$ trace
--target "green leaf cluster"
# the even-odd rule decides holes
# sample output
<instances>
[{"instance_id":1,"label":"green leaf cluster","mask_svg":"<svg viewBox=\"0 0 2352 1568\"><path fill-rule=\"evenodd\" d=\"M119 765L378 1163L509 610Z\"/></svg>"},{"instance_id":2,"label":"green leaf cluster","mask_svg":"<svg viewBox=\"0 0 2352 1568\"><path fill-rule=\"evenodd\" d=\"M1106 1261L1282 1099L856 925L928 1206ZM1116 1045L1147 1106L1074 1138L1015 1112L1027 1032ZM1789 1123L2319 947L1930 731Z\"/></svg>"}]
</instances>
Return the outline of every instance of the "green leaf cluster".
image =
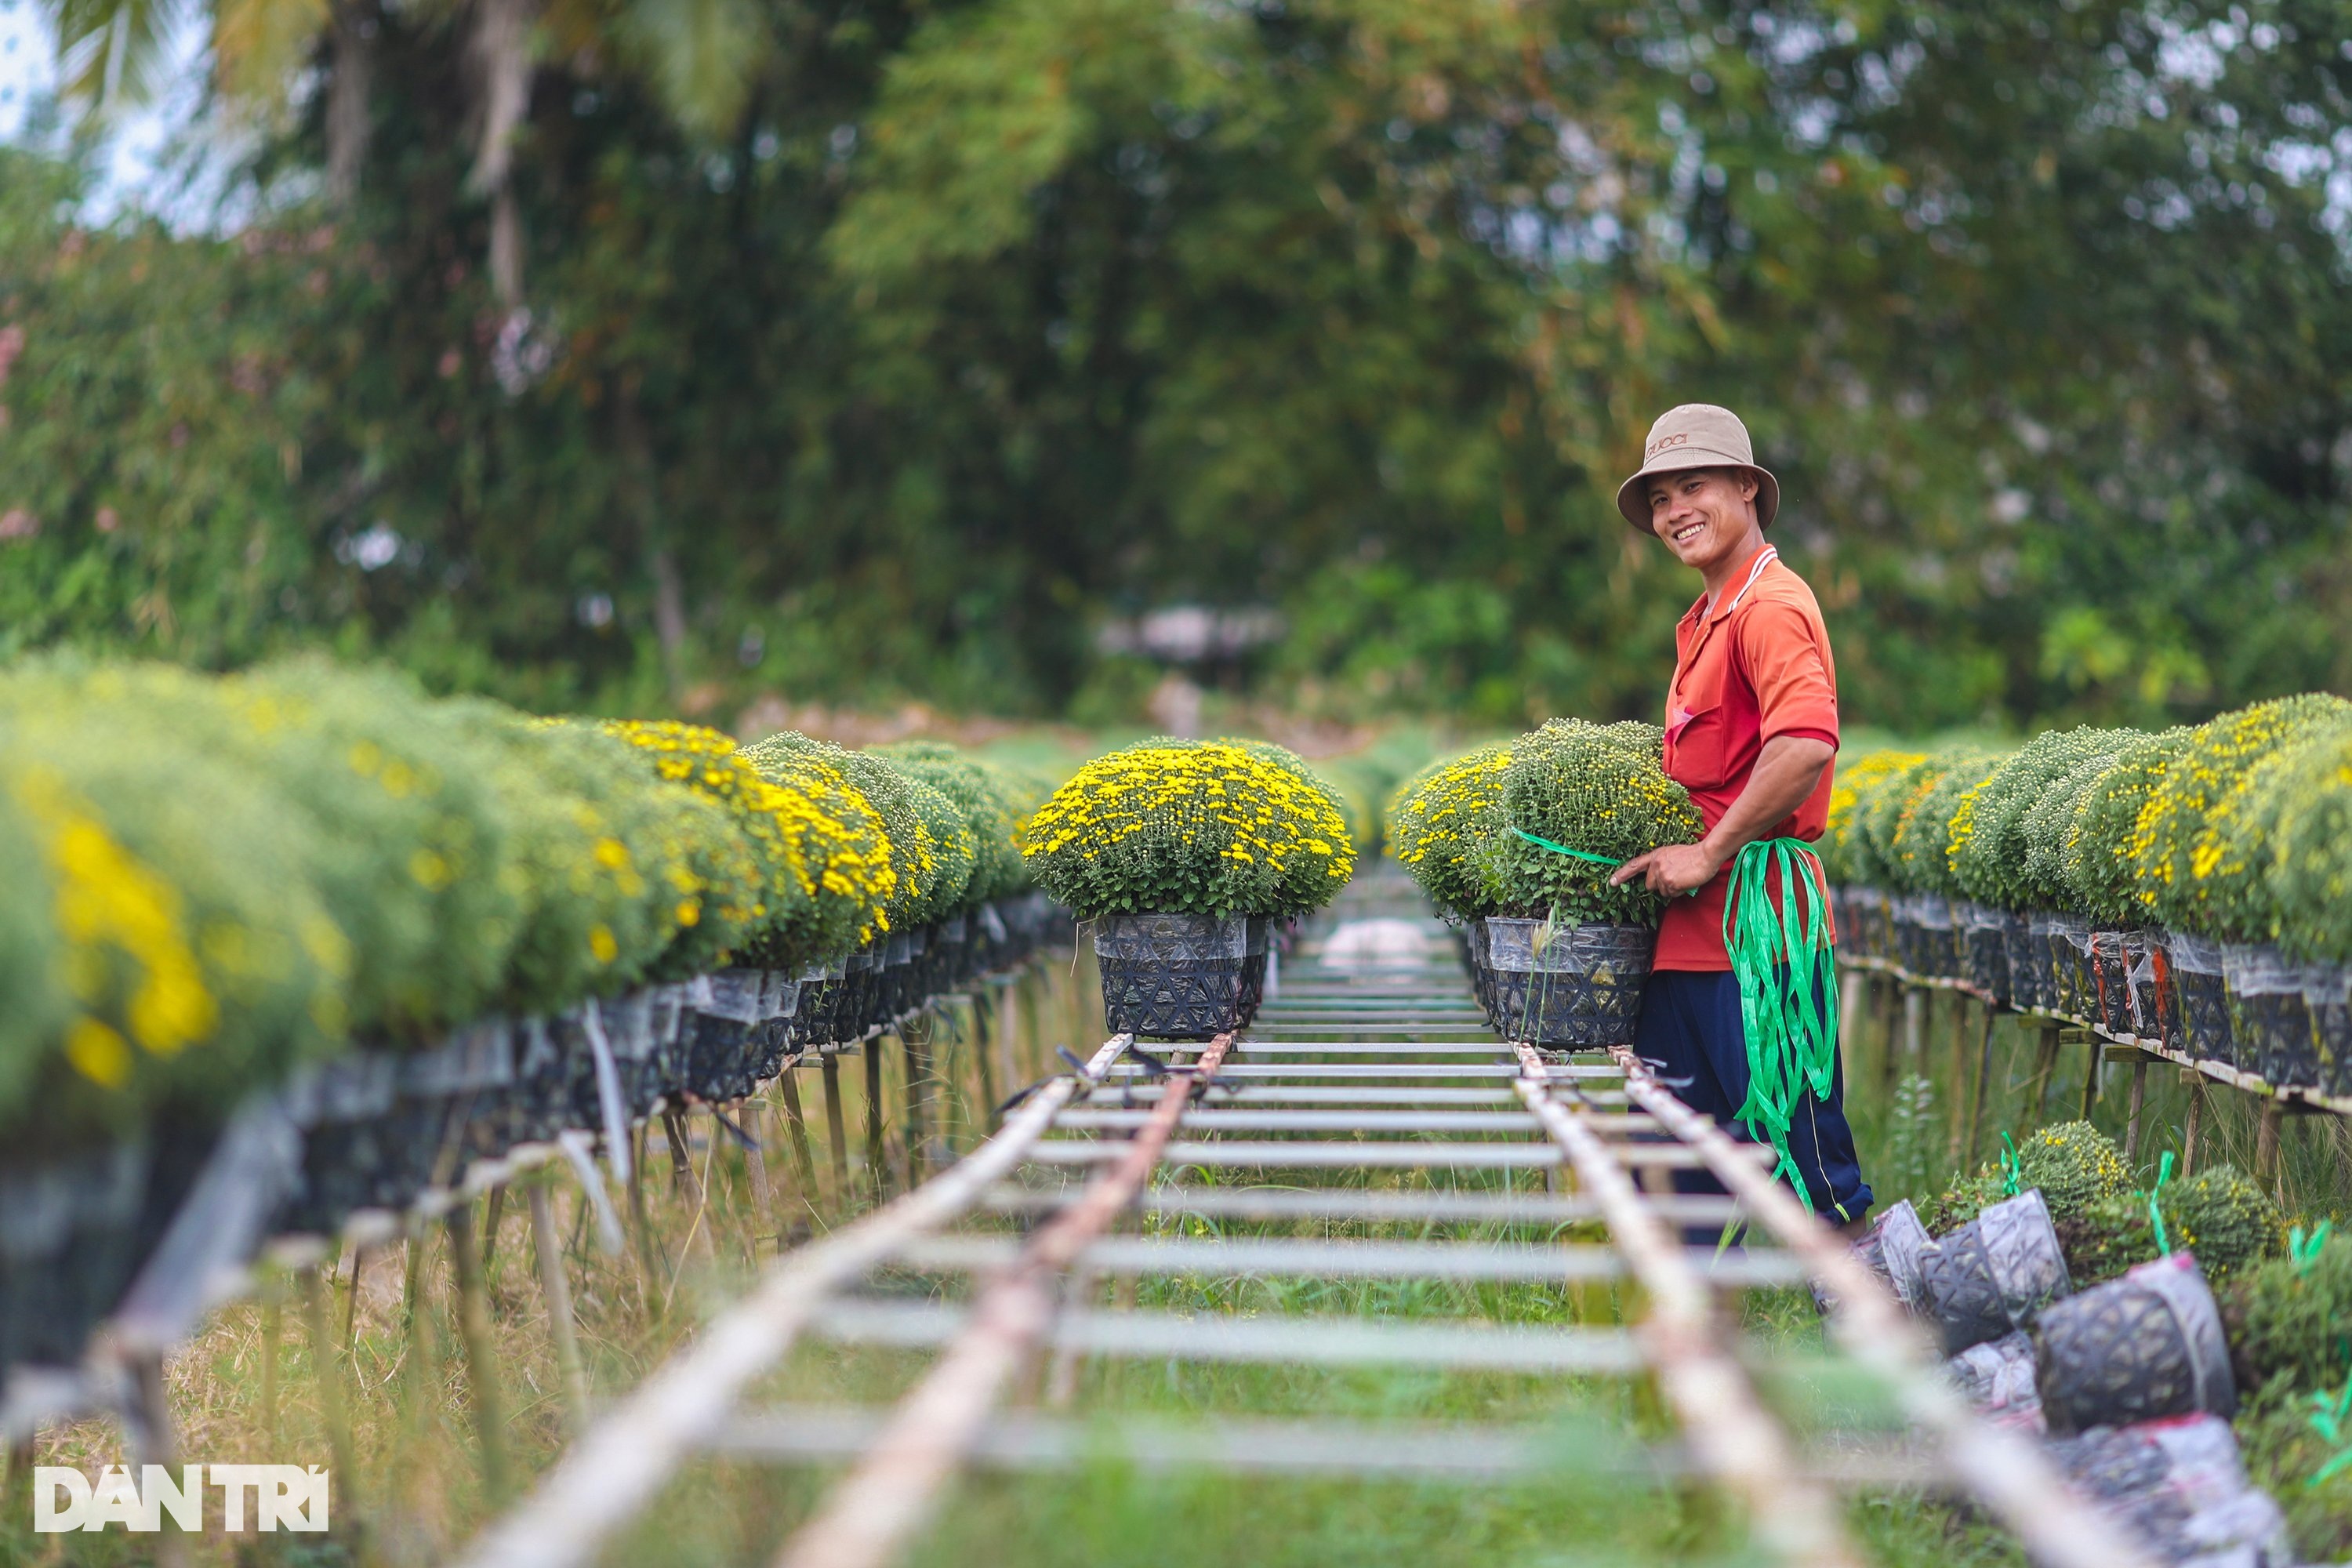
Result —
<instances>
[{"instance_id":1,"label":"green leaf cluster","mask_svg":"<svg viewBox=\"0 0 2352 1568\"><path fill-rule=\"evenodd\" d=\"M2028 861L2032 846L2027 820L2049 793L2086 763L2112 753L2111 731L2085 726L2037 734L2009 756L1985 783L1961 798L1949 831L1953 879L1967 896L1991 907L2022 913L2053 907L2044 889L2031 877Z\"/></svg>"},{"instance_id":2,"label":"green leaf cluster","mask_svg":"<svg viewBox=\"0 0 2352 1568\"><path fill-rule=\"evenodd\" d=\"M1923 753L1882 750L1867 753L1851 763L1840 761L1835 768L1826 828L1819 846L1825 873L1833 885L1885 887L1886 872L1869 849L1864 827L1879 790L1893 787L1889 781L1924 760Z\"/></svg>"},{"instance_id":3,"label":"green leaf cluster","mask_svg":"<svg viewBox=\"0 0 2352 1568\"><path fill-rule=\"evenodd\" d=\"M2076 800L2073 824L2067 831L2063 876L2067 907L2080 911L2095 924L2109 926L2135 925L2145 920L2148 912L2139 900L2131 847L2142 809L2173 762L2185 751L2193 731L2185 726L2127 740Z\"/></svg>"},{"instance_id":4,"label":"green leaf cluster","mask_svg":"<svg viewBox=\"0 0 2352 1568\"><path fill-rule=\"evenodd\" d=\"M2242 816L2259 839L2240 853L2264 865L2270 908L2266 931L2290 951L2306 959L2352 965L2352 731L2335 730L2308 737L2262 765L2260 778L2250 782L2250 802Z\"/></svg>"},{"instance_id":5,"label":"green leaf cluster","mask_svg":"<svg viewBox=\"0 0 2352 1568\"><path fill-rule=\"evenodd\" d=\"M2164 1217L2166 1238L2174 1250L2193 1252L2209 1280L2218 1287L2284 1249L2287 1227L2278 1205L2251 1177L2224 1163L2167 1184L2156 1199ZM2058 1228L2077 1287L2101 1282L2159 1255L2147 1192L2138 1191L2105 1196L2069 1216Z\"/></svg>"},{"instance_id":6,"label":"green leaf cluster","mask_svg":"<svg viewBox=\"0 0 2352 1568\"><path fill-rule=\"evenodd\" d=\"M2247 1373L2246 1393L2283 1376L2295 1388L2332 1390L2340 1387L2347 1371L2347 1334L2352 1333L2352 1238L2332 1234L2307 1260L2276 1256L2244 1272L2222 1302L2235 1358Z\"/></svg>"},{"instance_id":7,"label":"green leaf cluster","mask_svg":"<svg viewBox=\"0 0 2352 1568\"><path fill-rule=\"evenodd\" d=\"M1907 773L1908 784L1895 809L1895 826L1886 846L1885 862L1895 888L1916 894L1965 897L1951 868L1948 831L1961 800L1989 779L2003 759L2002 755L1975 745L1961 745L1935 752Z\"/></svg>"},{"instance_id":8,"label":"green leaf cluster","mask_svg":"<svg viewBox=\"0 0 2352 1568\"><path fill-rule=\"evenodd\" d=\"M1515 741L1502 780L1501 811L1472 858L1496 910L1522 917L1550 916L1572 923L1656 924L1664 901L1637 882L1611 888L1612 867L1559 853L1521 837L1521 832L1618 862L1660 847L1696 842L1704 827L1685 787L1666 777L1662 765L1663 731L1637 721L1601 726L1576 720L1555 720Z\"/></svg>"}]
</instances>

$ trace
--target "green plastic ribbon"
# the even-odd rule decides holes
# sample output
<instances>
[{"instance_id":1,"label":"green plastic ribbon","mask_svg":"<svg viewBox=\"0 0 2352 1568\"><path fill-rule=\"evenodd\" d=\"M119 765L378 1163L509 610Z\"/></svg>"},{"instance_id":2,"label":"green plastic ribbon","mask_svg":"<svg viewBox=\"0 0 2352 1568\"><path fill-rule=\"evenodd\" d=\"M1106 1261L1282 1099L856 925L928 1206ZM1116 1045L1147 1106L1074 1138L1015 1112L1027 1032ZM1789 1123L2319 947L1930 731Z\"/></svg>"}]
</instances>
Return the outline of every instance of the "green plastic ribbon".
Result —
<instances>
[{"instance_id":1,"label":"green plastic ribbon","mask_svg":"<svg viewBox=\"0 0 2352 1568\"><path fill-rule=\"evenodd\" d=\"M2161 1191L2171 1174L2175 1157L2173 1152L2166 1151L2161 1157L2157 1180L2149 1194L2148 1213L2160 1256L2170 1257L2172 1252L2166 1226L2158 1202Z\"/></svg>"},{"instance_id":2,"label":"green plastic ribbon","mask_svg":"<svg viewBox=\"0 0 2352 1568\"><path fill-rule=\"evenodd\" d=\"M2332 1221L2323 1220L2307 1235L2303 1226L2293 1226L2289 1239L2289 1252L2295 1276L2300 1280L2307 1278L2319 1260L2322 1250L2332 1230Z\"/></svg>"},{"instance_id":3,"label":"green plastic ribbon","mask_svg":"<svg viewBox=\"0 0 2352 1568\"><path fill-rule=\"evenodd\" d=\"M2002 1176L2002 1194L2005 1198L2018 1195L2022 1187L2021 1161L2011 1134L2004 1129L2001 1135L2005 1149L2000 1159Z\"/></svg>"},{"instance_id":4,"label":"green plastic ribbon","mask_svg":"<svg viewBox=\"0 0 2352 1568\"><path fill-rule=\"evenodd\" d=\"M1776 1174L1785 1173L1810 1208L1812 1201L1789 1146L1789 1133L1806 1091L1825 1102L1832 1091L1837 1057L1837 1017L1829 980L1834 961L1828 932L1826 900L1807 845L1797 838L1755 840L1738 852L1722 921L1725 944L1738 983L1749 1074L1748 1093L1734 1118L1768 1141L1780 1156ZM1780 888L1777 907L1769 890L1776 873Z\"/></svg>"},{"instance_id":5,"label":"green plastic ribbon","mask_svg":"<svg viewBox=\"0 0 2352 1568\"><path fill-rule=\"evenodd\" d=\"M1570 847L1515 826L1511 830L1519 837L1555 853L1585 860L1613 868L1623 865L1624 861Z\"/></svg>"}]
</instances>

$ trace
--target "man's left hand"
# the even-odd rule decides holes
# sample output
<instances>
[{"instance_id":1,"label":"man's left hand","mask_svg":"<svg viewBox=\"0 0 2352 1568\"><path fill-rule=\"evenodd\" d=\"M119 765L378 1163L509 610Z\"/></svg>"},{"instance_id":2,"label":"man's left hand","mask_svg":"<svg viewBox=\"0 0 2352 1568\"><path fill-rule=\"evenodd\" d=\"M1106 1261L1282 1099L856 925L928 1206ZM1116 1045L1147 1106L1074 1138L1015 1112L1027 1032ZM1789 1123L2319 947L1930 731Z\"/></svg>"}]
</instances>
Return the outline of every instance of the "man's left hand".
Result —
<instances>
[{"instance_id":1,"label":"man's left hand","mask_svg":"<svg viewBox=\"0 0 2352 1568\"><path fill-rule=\"evenodd\" d=\"M1650 890L1666 898L1677 898L1706 884L1720 869L1724 859L1704 845L1674 845L1649 851L1628 860L1610 876L1611 885L1622 885L1640 877Z\"/></svg>"}]
</instances>

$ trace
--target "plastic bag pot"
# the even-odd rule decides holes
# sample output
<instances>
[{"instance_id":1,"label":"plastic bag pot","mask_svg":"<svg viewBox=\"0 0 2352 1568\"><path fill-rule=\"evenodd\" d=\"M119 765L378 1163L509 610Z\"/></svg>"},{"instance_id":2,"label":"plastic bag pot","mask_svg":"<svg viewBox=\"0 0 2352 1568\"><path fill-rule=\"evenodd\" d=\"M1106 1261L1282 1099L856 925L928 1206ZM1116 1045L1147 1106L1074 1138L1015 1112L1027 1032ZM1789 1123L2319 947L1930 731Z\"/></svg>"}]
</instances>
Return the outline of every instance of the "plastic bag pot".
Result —
<instances>
[{"instance_id":1,"label":"plastic bag pot","mask_svg":"<svg viewBox=\"0 0 2352 1568\"><path fill-rule=\"evenodd\" d=\"M1110 1031L1166 1039L1206 1039L1241 1027L1250 921L1244 917L1160 912L1108 916L1097 922L1094 942Z\"/></svg>"},{"instance_id":2,"label":"plastic bag pot","mask_svg":"<svg viewBox=\"0 0 2352 1568\"><path fill-rule=\"evenodd\" d=\"M2227 1340L2215 1300L2193 1257L2184 1252L2139 1265L2121 1277L2051 1305L2041 1313L2035 1331L2040 1352L2038 1382L2044 1411L2053 1429L2068 1432L2198 1413L2231 1417L2238 1405Z\"/></svg>"},{"instance_id":3,"label":"plastic bag pot","mask_svg":"<svg viewBox=\"0 0 2352 1568\"><path fill-rule=\"evenodd\" d=\"M1489 1019L1507 1038L1559 1048L1590 1049L1633 1043L1657 940L1654 927L1617 924L1557 925L1543 921L1492 918L1484 921L1484 959L1494 990Z\"/></svg>"},{"instance_id":4,"label":"plastic bag pot","mask_svg":"<svg viewBox=\"0 0 2352 1568\"><path fill-rule=\"evenodd\" d=\"M2130 968L2130 1002L2133 1035L2142 1039L2155 1041L2167 1050L2180 1052L2186 1047L2171 975L2170 932L2152 926L2126 933L2126 951Z\"/></svg>"},{"instance_id":5,"label":"plastic bag pot","mask_svg":"<svg viewBox=\"0 0 2352 1568\"><path fill-rule=\"evenodd\" d=\"M2194 1059L2214 1061L2234 1067L2238 1064L2228 1000L2221 943L2175 931L2168 944L2168 956L2184 1051Z\"/></svg>"},{"instance_id":6,"label":"plastic bag pot","mask_svg":"<svg viewBox=\"0 0 2352 1568\"><path fill-rule=\"evenodd\" d=\"M332 1058L297 1078L288 1089L289 1112L305 1135L301 1179L276 1228L286 1232L333 1236L352 1211L380 1204L401 1163L390 1116L394 1099L395 1062L388 1053L362 1049Z\"/></svg>"},{"instance_id":7,"label":"plastic bag pot","mask_svg":"<svg viewBox=\"0 0 2352 1568\"><path fill-rule=\"evenodd\" d=\"M2266 945L2223 944L2224 983L2238 1063L2273 1087L2317 1088L2320 1075L2316 1038L2305 993L2306 965L2290 960L2275 947Z\"/></svg>"},{"instance_id":8,"label":"plastic bag pot","mask_svg":"<svg viewBox=\"0 0 2352 1568\"><path fill-rule=\"evenodd\" d=\"M2200 1415L2114 1427L2095 1427L2076 1436L2052 1438L2048 1449L2072 1485L2155 1562L2198 1565L2201 1568L2271 1568L2297 1561L2279 1507L2269 1495L2249 1482L2231 1426L2218 1416Z\"/></svg>"},{"instance_id":9,"label":"plastic bag pot","mask_svg":"<svg viewBox=\"0 0 2352 1568\"><path fill-rule=\"evenodd\" d=\"M2052 1010L2068 1017L2089 1021L2096 1015L2096 982L2092 971L2090 924L2084 919L2060 912L2048 918L2048 930L2054 985L2054 996Z\"/></svg>"},{"instance_id":10,"label":"plastic bag pot","mask_svg":"<svg viewBox=\"0 0 2352 1568\"><path fill-rule=\"evenodd\" d=\"M2130 964L2125 931L2095 929L2090 932L2089 971L2092 991L2087 1018L2117 1037L2134 1033L2130 991Z\"/></svg>"},{"instance_id":11,"label":"plastic bag pot","mask_svg":"<svg viewBox=\"0 0 2352 1568\"><path fill-rule=\"evenodd\" d=\"M1947 1355L2028 1327L2044 1304L2069 1294L2071 1285L2060 1244L2042 1194L2036 1188L1984 1209L1979 1217L1930 1242L1919 1254L1926 1312L1940 1328Z\"/></svg>"},{"instance_id":12,"label":"plastic bag pot","mask_svg":"<svg viewBox=\"0 0 2352 1568\"><path fill-rule=\"evenodd\" d=\"M1907 893L1895 893L1888 897L1893 958L1898 967L1909 974L1924 974L1926 933L1919 921L1916 897Z\"/></svg>"},{"instance_id":13,"label":"plastic bag pot","mask_svg":"<svg viewBox=\"0 0 2352 1568\"><path fill-rule=\"evenodd\" d=\"M2011 923L2003 926L2004 945L2009 963L2011 1005L2021 1010L2050 1010L2055 992L2049 950L2049 933L2046 915L2011 916Z\"/></svg>"},{"instance_id":14,"label":"plastic bag pot","mask_svg":"<svg viewBox=\"0 0 2352 1568\"><path fill-rule=\"evenodd\" d=\"M2011 998L2008 928L2013 922L2022 928L2023 921L2002 911L1971 901L1955 903L1961 982L1974 994L1999 1005L2007 1005Z\"/></svg>"},{"instance_id":15,"label":"plastic bag pot","mask_svg":"<svg viewBox=\"0 0 2352 1568\"><path fill-rule=\"evenodd\" d=\"M1923 1306L1925 1290L1920 1264L1921 1254L1930 1239L1909 1200L1906 1198L1883 1210L1866 1235L1853 1246L1856 1257L1882 1280L1908 1311L1918 1312Z\"/></svg>"},{"instance_id":16,"label":"plastic bag pot","mask_svg":"<svg viewBox=\"0 0 2352 1568\"><path fill-rule=\"evenodd\" d=\"M141 1224L152 1157L144 1142L131 1142L0 1169L0 1369L17 1363L71 1363L79 1361L89 1332L115 1307L141 1264Z\"/></svg>"},{"instance_id":17,"label":"plastic bag pot","mask_svg":"<svg viewBox=\"0 0 2352 1568\"><path fill-rule=\"evenodd\" d=\"M705 1101L727 1101L750 1094L756 1083L760 1045L753 1033L765 1020L766 972L732 967L708 977L708 985L684 1020L685 1064L682 1088Z\"/></svg>"},{"instance_id":18,"label":"plastic bag pot","mask_svg":"<svg viewBox=\"0 0 2352 1568\"><path fill-rule=\"evenodd\" d=\"M1946 1369L1964 1395L1981 1415L1997 1425L2038 1434L2047 1429L2036 1380L2037 1362L2032 1337L2021 1331L1975 1345L1949 1359Z\"/></svg>"}]
</instances>

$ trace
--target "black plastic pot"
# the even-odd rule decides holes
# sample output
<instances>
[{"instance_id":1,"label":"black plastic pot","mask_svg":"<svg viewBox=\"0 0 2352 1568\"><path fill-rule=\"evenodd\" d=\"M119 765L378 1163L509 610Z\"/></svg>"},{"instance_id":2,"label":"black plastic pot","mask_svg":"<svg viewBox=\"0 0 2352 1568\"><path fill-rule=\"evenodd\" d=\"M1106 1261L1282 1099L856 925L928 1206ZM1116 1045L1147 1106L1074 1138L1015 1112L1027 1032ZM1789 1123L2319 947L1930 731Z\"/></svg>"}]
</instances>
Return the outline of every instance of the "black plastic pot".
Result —
<instances>
[{"instance_id":1,"label":"black plastic pot","mask_svg":"<svg viewBox=\"0 0 2352 1568\"><path fill-rule=\"evenodd\" d=\"M142 1262L142 1216L147 1195L151 1153L145 1142L133 1141L20 1165L0 1165L0 1369L20 1363L64 1364L79 1361L89 1333L116 1305Z\"/></svg>"},{"instance_id":2,"label":"black plastic pot","mask_svg":"<svg viewBox=\"0 0 2352 1568\"><path fill-rule=\"evenodd\" d=\"M1981 904L1968 901L1955 905L1960 951L1960 980L1973 994L1998 1005L2010 1005L2011 992L2008 929L2012 922L2022 928L2022 921Z\"/></svg>"},{"instance_id":3,"label":"black plastic pot","mask_svg":"<svg viewBox=\"0 0 2352 1568\"><path fill-rule=\"evenodd\" d=\"M1930 1242L1919 1254L1926 1312L1940 1328L1947 1355L2028 1327L2044 1304L2069 1294L2071 1287L2063 1255L2042 1194L2035 1188L1982 1210L1979 1217Z\"/></svg>"},{"instance_id":4,"label":"black plastic pot","mask_svg":"<svg viewBox=\"0 0 2352 1568\"><path fill-rule=\"evenodd\" d=\"M2184 1051L2194 1059L2214 1061L2233 1067L2239 1065L2228 1003L2221 943L2175 931L2168 944L2168 957Z\"/></svg>"},{"instance_id":5,"label":"black plastic pot","mask_svg":"<svg viewBox=\"0 0 2352 1568\"><path fill-rule=\"evenodd\" d=\"M1492 918L1482 921L1484 965L1491 976L1490 1023L1507 1038L1558 1048L1588 1049L1633 1044L1657 938L1654 927L1612 924L1556 926L1543 921Z\"/></svg>"},{"instance_id":6,"label":"black plastic pot","mask_svg":"<svg viewBox=\"0 0 2352 1568\"><path fill-rule=\"evenodd\" d=\"M1940 895L1918 894L1912 895L1912 916L1917 927L1916 973L1926 977L1956 980L1961 976L1960 933L1952 902Z\"/></svg>"},{"instance_id":7,"label":"black plastic pot","mask_svg":"<svg viewBox=\"0 0 2352 1568\"><path fill-rule=\"evenodd\" d=\"M2091 929L2087 921L2073 915L2061 913L2049 917L2049 941L2054 986L2053 1012L2087 1023L2095 1016L2096 1005L2096 983L2091 966Z\"/></svg>"},{"instance_id":8,"label":"black plastic pot","mask_svg":"<svg viewBox=\"0 0 2352 1568\"><path fill-rule=\"evenodd\" d=\"M2316 1037L2305 992L2305 965L2294 962L2270 945L2225 944L2223 952L2224 983L2239 1064L2274 1087L2317 1088L2320 1076Z\"/></svg>"},{"instance_id":9,"label":"black plastic pot","mask_svg":"<svg viewBox=\"0 0 2352 1568\"><path fill-rule=\"evenodd\" d=\"M1166 1039L1207 1039L1242 1026L1249 921L1245 917L1160 912L1105 917L1097 923L1094 940L1108 1022L1112 1032Z\"/></svg>"},{"instance_id":10,"label":"black plastic pot","mask_svg":"<svg viewBox=\"0 0 2352 1568\"><path fill-rule=\"evenodd\" d=\"M2054 996L2054 982L2052 975L2046 916L2011 916L2002 932L2009 970L2011 1005L2021 1010L2049 1010Z\"/></svg>"},{"instance_id":11,"label":"black plastic pot","mask_svg":"<svg viewBox=\"0 0 2352 1568\"><path fill-rule=\"evenodd\" d=\"M765 1021L763 995L766 983L763 971L729 968L709 977L682 1023L686 1049L682 1088L700 1100L724 1102L750 1094L756 1083L760 1047L753 1032Z\"/></svg>"},{"instance_id":12,"label":"black plastic pot","mask_svg":"<svg viewBox=\"0 0 2352 1568\"><path fill-rule=\"evenodd\" d=\"M2203 1412L2228 1418L2236 1412L2237 1397L2223 1325L2213 1297L2193 1257L2182 1252L2137 1266L2122 1276L2044 1308L2038 1320L2039 1384L2044 1413L2053 1429L2070 1432Z\"/></svg>"}]
</instances>

